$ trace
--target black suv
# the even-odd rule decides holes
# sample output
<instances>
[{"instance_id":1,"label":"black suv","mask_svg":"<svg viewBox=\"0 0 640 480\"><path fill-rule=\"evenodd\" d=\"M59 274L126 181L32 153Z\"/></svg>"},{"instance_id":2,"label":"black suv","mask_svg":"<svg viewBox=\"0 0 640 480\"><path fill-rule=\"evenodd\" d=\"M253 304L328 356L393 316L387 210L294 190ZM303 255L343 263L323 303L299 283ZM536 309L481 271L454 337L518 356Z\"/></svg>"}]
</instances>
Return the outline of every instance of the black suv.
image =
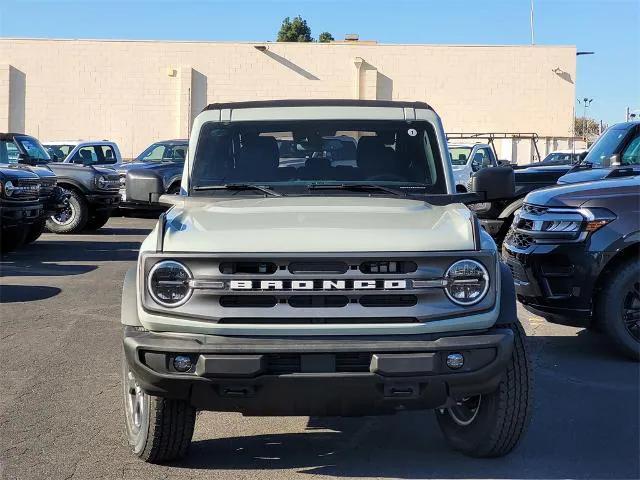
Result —
<instances>
[{"instance_id":1,"label":"black suv","mask_svg":"<svg viewBox=\"0 0 640 480\"><path fill-rule=\"evenodd\" d=\"M24 243L26 237L34 225L43 216L43 207L39 200L40 184L40 178L34 173L27 169L18 168L11 166L0 165L0 251L4 253L12 250Z\"/></svg>"},{"instance_id":2,"label":"black suv","mask_svg":"<svg viewBox=\"0 0 640 480\"><path fill-rule=\"evenodd\" d=\"M32 167L45 167L57 175L57 183L68 197L68 201L64 207L48 217L46 221L46 228L53 233L76 233L86 229L96 229L102 227L108 220L113 209L117 207L120 201L119 188L119 177L115 170L93 165L88 162L84 164L61 163L53 162L48 153L34 137L20 134L10 134L17 149L14 159L10 156L9 161L28 165Z\"/></svg>"},{"instance_id":3,"label":"black suv","mask_svg":"<svg viewBox=\"0 0 640 480\"><path fill-rule=\"evenodd\" d=\"M527 195L521 210L517 213L503 244L503 259L511 268L516 286L517 297L527 309L555 323L592 328L605 331L622 352L640 361L640 175L625 178L611 179L546 188Z\"/></svg>"}]
</instances>

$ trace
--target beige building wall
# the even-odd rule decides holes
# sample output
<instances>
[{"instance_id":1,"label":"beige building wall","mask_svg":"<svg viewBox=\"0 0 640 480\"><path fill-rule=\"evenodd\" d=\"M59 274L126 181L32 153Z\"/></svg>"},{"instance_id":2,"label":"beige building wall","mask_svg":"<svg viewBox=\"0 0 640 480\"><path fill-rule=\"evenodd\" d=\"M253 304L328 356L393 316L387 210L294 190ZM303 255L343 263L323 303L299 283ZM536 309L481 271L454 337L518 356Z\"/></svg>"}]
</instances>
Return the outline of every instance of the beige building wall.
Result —
<instances>
[{"instance_id":1,"label":"beige building wall","mask_svg":"<svg viewBox=\"0 0 640 480\"><path fill-rule=\"evenodd\" d=\"M186 137L193 118L206 104L214 102L290 98L352 98L426 101L437 110L448 132L534 132L543 137L571 137L575 89L576 49L572 46L486 46L388 45L360 42L319 44L56 40L0 39L0 130L23 125L26 132L45 140L108 138L119 143L124 156L134 156L150 143L160 139Z\"/></svg>"}]
</instances>

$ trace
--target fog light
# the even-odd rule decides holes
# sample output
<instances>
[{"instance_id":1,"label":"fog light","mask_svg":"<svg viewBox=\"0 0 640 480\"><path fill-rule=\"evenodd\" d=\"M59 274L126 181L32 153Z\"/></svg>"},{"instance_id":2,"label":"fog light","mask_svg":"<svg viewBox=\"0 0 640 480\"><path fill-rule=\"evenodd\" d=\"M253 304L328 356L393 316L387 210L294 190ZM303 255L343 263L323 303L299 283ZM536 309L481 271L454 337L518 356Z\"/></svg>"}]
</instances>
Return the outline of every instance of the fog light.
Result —
<instances>
[{"instance_id":1,"label":"fog light","mask_svg":"<svg viewBox=\"0 0 640 480\"><path fill-rule=\"evenodd\" d=\"M190 370L192 366L192 362L190 357L183 355L179 355L174 358L173 364L175 369L179 372L186 372Z\"/></svg>"},{"instance_id":2,"label":"fog light","mask_svg":"<svg viewBox=\"0 0 640 480\"><path fill-rule=\"evenodd\" d=\"M457 369L461 368L464 364L464 358L462 354L458 353L452 353L447 356L446 363L449 368L453 369Z\"/></svg>"}]
</instances>

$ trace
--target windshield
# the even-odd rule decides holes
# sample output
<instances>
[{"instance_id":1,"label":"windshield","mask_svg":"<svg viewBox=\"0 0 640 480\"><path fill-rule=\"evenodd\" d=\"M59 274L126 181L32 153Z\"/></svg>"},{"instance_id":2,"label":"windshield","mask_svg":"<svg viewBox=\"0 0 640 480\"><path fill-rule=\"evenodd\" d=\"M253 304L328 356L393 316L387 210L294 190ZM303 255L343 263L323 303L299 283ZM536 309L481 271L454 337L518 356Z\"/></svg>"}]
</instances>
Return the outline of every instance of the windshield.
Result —
<instances>
[{"instance_id":1,"label":"windshield","mask_svg":"<svg viewBox=\"0 0 640 480\"><path fill-rule=\"evenodd\" d=\"M243 183L277 186L281 188L304 189L309 192L309 185L323 183L388 185L430 193L447 193L435 130L428 122L337 120L320 121L270 122L207 123L201 128L190 184L196 191L199 187ZM326 190L316 189L318 194L327 194Z\"/></svg>"},{"instance_id":2,"label":"windshield","mask_svg":"<svg viewBox=\"0 0 640 480\"><path fill-rule=\"evenodd\" d=\"M67 144L69 145L60 145L58 144L54 145L48 144L44 144L45 149L51 158L56 162L61 162L65 160L69 154L75 147L75 145Z\"/></svg>"},{"instance_id":3,"label":"windshield","mask_svg":"<svg viewBox=\"0 0 640 480\"><path fill-rule=\"evenodd\" d=\"M449 147L449 151L451 159L451 162L453 165L462 166L466 165L472 149L471 147Z\"/></svg>"},{"instance_id":4,"label":"windshield","mask_svg":"<svg viewBox=\"0 0 640 480\"><path fill-rule=\"evenodd\" d=\"M147 162L171 162L176 161L183 162L186 156L188 144L186 143L182 144L168 143L155 143L150 146L141 153L136 159L136 161Z\"/></svg>"},{"instance_id":5,"label":"windshield","mask_svg":"<svg viewBox=\"0 0 640 480\"><path fill-rule=\"evenodd\" d=\"M625 129L616 129L610 128L604 132L591 148L582 163L591 163L595 167L602 167L606 166L608 158L614 154L616 149L620 144L629 131Z\"/></svg>"},{"instance_id":6,"label":"windshield","mask_svg":"<svg viewBox=\"0 0 640 480\"><path fill-rule=\"evenodd\" d=\"M3 140L0 143L0 163L10 163L15 164L19 162L19 153L24 153L28 154L30 158L37 161L37 163L46 163L50 161L50 157L38 140L32 137L24 135L13 136L13 140Z\"/></svg>"},{"instance_id":7,"label":"windshield","mask_svg":"<svg viewBox=\"0 0 640 480\"><path fill-rule=\"evenodd\" d=\"M575 153L571 153L553 152L548 155L543 159L541 163L549 165L571 165L579 162L580 154Z\"/></svg>"}]
</instances>

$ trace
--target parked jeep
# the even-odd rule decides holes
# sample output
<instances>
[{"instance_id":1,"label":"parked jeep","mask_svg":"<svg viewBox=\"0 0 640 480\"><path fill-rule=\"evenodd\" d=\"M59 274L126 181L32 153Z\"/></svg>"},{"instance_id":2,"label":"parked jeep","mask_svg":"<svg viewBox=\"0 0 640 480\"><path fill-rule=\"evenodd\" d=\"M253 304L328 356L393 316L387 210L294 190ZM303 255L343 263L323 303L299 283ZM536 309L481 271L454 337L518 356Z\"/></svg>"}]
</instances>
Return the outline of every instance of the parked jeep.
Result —
<instances>
[{"instance_id":1,"label":"parked jeep","mask_svg":"<svg viewBox=\"0 0 640 480\"><path fill-rule=\"evenodd\" d=\"M473 174L483 168L498 166L498 161L491 145L487 144L456 144L450 143L448 144L456 187L457 192L468 192L468 185Z\"/></svg>"},{"instance_id":2,"label":"parked jeep","mask_svg":"<svg viewBox=\"0 0 640 480\"><path fill-rule=\"evenodd\" d=\"M115 170L95 165L93 161L87 158L84 164L53 162L47 151L33 137L29 137L32 147L20 152L20 163L35 166L45 166L56 174L58 180L58 184L68 196L68 202L64 208L46 219L46 227L49 231L62 234L79 232L86 229L97 229L103 226L108 220L113 209L117 207L120 201L119 188L119 177Z\"/></svg>"},{"instance_id":3,"label":"parked jeep","mask_svg":"<svg viewBox=\"0 0 640 480\"><path fill-rule=\"evenodd\" d=\"M43 208L41 216L31 223L23 243L32 243L44 232L46 219L63 211L68 203L68 196L61 187L57 186L57 177L53 171L45 165L19 165L23 169L27 169L38 175L40 182L39 197ZM35 158L42 157L42 150L37 140L33 137L24 134L8 133L1 133L0 138L0 164L18 166L28 154Z\"/></svg>"},{"instance_id":4,"label":"parked jeep","mask_svg":"<svg viewBox=\"0 0 640 480\"><path fill-rule=\"evenodd\" d=\"M7 165L0 165L0 252L4 253L13 250L23 244L33 225L43 216L43 207L39 200L40 178L34 173L29 170Z\"/></svg>"},{"instance_id":5,"label":"parked jeep","mask_svg":"<svg viewBox=\"0 0 640 480\"><path fill-rule=\"evenodd\" d=\"M411 409L434 409L440 428L452 447L475 457L503 456L515 447L525 431L531 410L531 375L525 334L517 319L513 281L508 267L499 261L495 244L463 203L513 195L513 169L501 167L484 169L474 175L473 193L457 194L439 115L425 103L347 100L296 100L209 105L195 120L179 195L163 195L161 201L173 205L142 244L137 266L127 272L123 286L122 313L124 358L122 375L127 437L134 453L148 462L162 462L185 456L191 441L197 410L232 411L250 415L369 415ZM357 145L355 165L317 164L316 158L327 158L323 137L349 135ZM283 162L277 142L293 141L316 153L295 167ZM165 189L151 171L146 179L139 173L142 183L126 192L134 200L157 198Z\"/></svg>"},{"instance_id":6,"label":"parked jeep","mask_svg":"<svg viewBox=\"0 0 640 480\"><path fill-rule=\"evenodd\" d=\"M117 168L120 178L120 192L122 201L119 208L128 209L155 208L163 208L160 204L145 202L133 202L126 197L126 182L127 172L144 169L155 173L162 181L164 193L176 194L180 192L180 184L189 140L182 140L170 140L154 143L144 150L133 162L121 164ZM134 176L132 181L136 181Z\"/></svg>"},{"instance_id":7,"label":"parked jeep","mask_svg":"<svg viewBox=\"0 0 640 480\"><path fill-rule=\"evenodd\" d=\"M518 298L527 309L555 323L604 330L621 351L635 359L640 361L640 176L629 177L566 185L539 190L526 196L525 202L517 214L503 245L503 257L512 269Z\"/></svg>"}]
</instances>

